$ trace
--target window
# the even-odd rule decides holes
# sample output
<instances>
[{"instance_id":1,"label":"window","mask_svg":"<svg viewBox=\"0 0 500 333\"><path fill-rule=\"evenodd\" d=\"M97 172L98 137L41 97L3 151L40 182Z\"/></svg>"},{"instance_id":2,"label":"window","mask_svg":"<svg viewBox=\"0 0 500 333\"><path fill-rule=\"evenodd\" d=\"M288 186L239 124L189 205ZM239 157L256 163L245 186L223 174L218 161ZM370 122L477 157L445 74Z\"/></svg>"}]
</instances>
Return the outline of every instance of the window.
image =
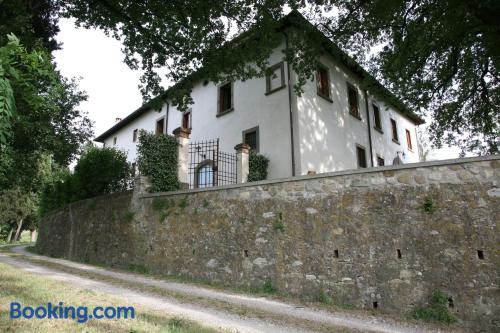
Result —
<instances>
[{"instance_id":1,"label":"window","mask_svg":"<svg viewBox=\"0 0 500 333\"><path fill-rule=\"evenodd\" d=\"M393 119L391 119L392 135L392 140L397 143L399 143L397 128L397 125L395 120Z\"/></svg>"},{"instance_id":2,"label":"window","mask_svg":"<svg viewBox=\"0 0 500 333\"><path fill-rule=\"evenodd\" d=\"M136 142L137 141L138 129L134 129L133 132L133 142Z\"/></svg>"},{"instance_id":3,"label":"window","mask_svg":"<svg viewBox=\"0 0 500 333\"><path fill-rule=\"evenodd\" d=\"M359 146L356 146L357 157L358 165L359 168L366 168L367 166L366 156L366 152L364 148L358 145Z\"/></svg>"},{"instance_id":4,"label":"window","mask_svg":"<svg viewBox=\"0 0 500 333\"><path fill-rule=\"evenodd\" d=\"M191 111L187 111L183 113L182 120L182 127L187 129L191 129L192 128L191 119Z\"/></svg>"},{"instance_id":5,"label":"window","mask_svg":"<svg viewBox=\"0 0 500 333\"><path fill-rule=\"evenodd\" d=\"M347 85L348 93L348 98L349 110L350 114L359 119L360 119L359 111L358 106L358 95L357 88L356 88L350 84Z\"/></svg>"},{"instance_id":6,"label":"window","mask_svg":"<svg viewBox=\"0 0 500 333\"><path fill-rule=\"evenodd\" d=\"M410 151L412 150L412 144L410 131L407 128L406 130L406 136L407 146Z\"/></svg>"},{"instance_id":7,"label":"window","mask_svg":"<svg viewBox=\"0 0 500 333\"><path fill-rule=\"evenodd\" d=\"M385 161L384 158L383 158L379 156L377 156L377 162L378 166L383 166L385 165Z\"/></svg>"},{"instance_id":8,"label":"window","mask_svg":"<svg viewBox=\"0 0 500 333\"><path fill-rule=\"evenodd\" d=\"M231 111L233 107L233 94L232 83L230 82L223 85L219 86L218 97L218 114L222 114Z\"/></svg>"},{"instance_id":9,"label":"window","mask_svg":"<svg viewBox=\"0 0 500 333\"><path fill-rule=\"evenodd\" d=\"M157 135L164 134L164 118L160 118L162 119L157 120L156 125L156 129L155 134Z\"/></svg>"},{"instance_id":10,"label":"window","mask_svg":"<svg viewBox=\"0 0 500 333\"><path fill-rule=\"evenodd\" d=\"M132 164L132 176L135 176L136 174L136 164L134 161Z\"/></svg>"},{"instance_id":11,"label":"window","mask_svg":"<svg viewBox=\"0 0 500 333\"><path fill-rule=\"evenodd\" d=\"M373 104L372 104L374 115L374 122L375 122L374 126L376 130L382 131L381 119L380 115L380 111L377 105Z\"/></svg>"},{"instance_id":12,"label":"window","mask_svg":"<svg viewBox=\"0 0 500 333\"><path fill-rule=\"evenodd\" d=\"M195 188L203 188L210 187L215 185L214 171L213 167L213 163L210 159L200 163L197 168L196 171L195 184Z\"/></svg>"},{"instance_id":13,"label":"window","mask_svg":"<svg viewBox=\"0 0 500 333\"><path fill-rule=\"evenodd\" d=\"M318 67L316 76L317 82L317 93L318 95L327 99L331 101L330 96L329 80L329 76L328 69L324 67Z\"/></svg>"},{"instance_id":14,"label":"window","mask_svg":"<svg viewBox=\"0 0 500 333\"><path fill-rule=\"evenodd\" d=\"M117 143L117 137L114 137L113 140L113 145L116 145Z\"/></svg>"},{"instance_id":15,"label":"window","mask_svg":"<svg viewBox=\"0 0 500 333\"><path fill-rule=\"evenodd\" d=\"M254 127L254 128L243 131L243 143L244 143L248 144L251 148L253 150L256 152L260 151L259 150L259 138L258 127Z\"/></svg>"},{"instance_id":16,"label":"window","mask_svg":"<svg viewBox=\"0 0 500 333\"><path fill-rule=\"evenodd\" d=\"M285 87L284 63L284 62L281 62L269 68L266 75L266 95L270 94Z\"/></svg>"}]
</instances>

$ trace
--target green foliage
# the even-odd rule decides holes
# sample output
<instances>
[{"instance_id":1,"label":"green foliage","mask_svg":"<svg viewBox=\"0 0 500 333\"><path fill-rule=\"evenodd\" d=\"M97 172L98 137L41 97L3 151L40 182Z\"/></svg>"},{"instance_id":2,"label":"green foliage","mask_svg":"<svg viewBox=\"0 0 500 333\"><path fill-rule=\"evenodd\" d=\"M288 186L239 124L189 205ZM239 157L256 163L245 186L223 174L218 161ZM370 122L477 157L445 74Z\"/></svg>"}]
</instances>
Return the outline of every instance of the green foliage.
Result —
<instances>
[{"instance_id":1,"label":"green foliage","mask_svg":"<svg viewBox=\"0 0 500 333\"><path fill-rule=\"evenodd\" d=\"M112 148L105 148L89 147L84 153L76 164L74 174L64 169L56 172L51 180L47 182L42 192L40 202L39 212L42 216L50 211L63 206L71 202L109 193L122 191L127 189L130 185L131 179L130 166L127 162L125 153Z\"/></svg>"},{"instance_id":2,"label":"green foliage","mask_svg":"<svg viewBox=\"0 0 500 333\"><path fill-rule=\"evenodd\" d=\"M318 302L325 304L332 304L332 299L322 290L321 289L318 295Z\"/></svg>"},{"instance_id":3,"label":"green foliage","mask_svg":"<svg viewBox=\"0 0 500 333\"><path fill-rule=\"evenodd\" d=\"M370 72L396 93L397 97L389 97L390 102L400 106L399 97L414 110L425 110L432 119L430 130L433 143L438 146L447 143L461 144L462 148L479 153L498 153L500 94L498 30L497 17L500 11L497 0L421 1L387 0L283 1L266 0L262 1L224 0L213 2L198 0L166 6L159 0L145 0L136 5L124 0L89 2L85 0L61 2L64 15L75 18L79 26L100 28L124 41L125 63L132 68L145 70L141 81L145 98L160 95L148 103L157 109L164 97L158 68L167 68L167 78L177 83L175 90L169 91L169 98L183 110L191 101L190 94L197 79L207 79L215 82L262 77L269 66L268 59L272 49L282 40L278 20L284 17L284 6L303 12L313 24L304 24L294 11L287 21L295 24L297 34L289 34L290 44L284 55L297 74L296 91L301 91L304 84L313 79L318 60L325 52L323 41L333 40L345 48L353 58L367 66ZM354 71L364 77L363 85L374 93L389 96L385 88L378 86L365 70L358 68ZM331 46L330 51L347 63L352 65L354 60L336 46ZM370 52L378 45L385 45L376 53ZM327 37L317 35L316 27ZM321 15L335 10L336 15ZM235 32L241 34L229 42Z\"/></svg>"},{"instance_id":4,"label":"green foliage","mask_svg":"<svg viewBox=\"0 0 500 333\"><path fill-rule=\"evenodd\" d=\"M433 199L430 197L426 197L423 204L423 208L424 212L431 214L435 211L436 208Z\"/></svg>"},{"instance_id":5,"label":"green foliage","mask_svg":"<svg viewBox=\"0 0 500 333\"><path fill-rule=\"evenodd\" d=\"M457 319L450 313L447 306L448 304L448 297L438 289L433 293L431 301L428 307L423 308L419 308L411 312L411 317L418 320L429 321L436 321L448 324L454 323Z\"/></svg>"},{"instance_id":6,"label":"green foliage","mask_svg":"<svg viewBox=\"0 0 500 333\"><path fill-rule=\"evenodd\" d=\"M135 214L134 212L130 211L128 211L125 215L125 221L128 222L132 222L134 220Z\"/></svg>"},{"instance_id":7,"label":"green foliage","mask_svg":"<svg viewBox=\"0 0 500 333\"><path fill-rule=\"evenodd\" d=\"M266 156L251 151L249 155L249 169L248 182L264 180L267 178L267 172L269 160Z\"/></svg>"},{"instance_id":8,"label":"green foliage","mask_svg":"<svg viewBox=\"0 0 500 333\"><path fill-rule=\"evenodd\" d=\"M284 223L280 220L276 220L273 226L276 231L280 231L283 232L285 231L285 227Z\"/></svg>"},{"instance_id":9,"label":"green foliage","mask_svg":"<svg viewBox=\"0 0 500 333\"><path fill-rule=\"evenodd\" d=\"M6 237L9 231L17 228L18 224L22 222L22 227L21 231L29 227L33 228L36 223L36 207L38 203L38 196L34 193L29 193L27 194L18 186L0 192L0 227L2 230L0 237Z\"/></svg>"},{"instance_id":10,"label":"green foliage","mask_svg":"<svg viewBox=\"0 0 500 333\"><path fill-rule=\"evenodd\" d=\"M39 215L42 216L55 209L63 206L73 201L77 200L76 191L76 182L74 177L68 170L60 170L55 172L51 180L46 183L40 196Z\"/></svg>"},{"instance_id":11,"label":"green foliage","mask_svg":"<svg viewBox=\"0 0 500 333\"><path fill-rule=\"evenodd\" d=\"M90 147L83 154L76 165L74 175L77 185L77 191L76 195L79 199L83 199L114 192L124 191L131 186L131 171L129 163L127 161L126 153L113 148L104 148Z\"/></svg>"},{"instance_id":12,"label":"green foliage","mask_svg":"<svg viewBox=\"0 0 500 333\"><path fill-rule=\"evenodd\" d=\"M182 209L188 206L188 197L186 196L182 198L179 202L179 207Z\"/></svg>"},{"instance_id":13,"label":"green foliage","mask_svg":"<svg viewBox=\"0 0 500 333\"><path fill-rule=\"evenodd\" d=\"M267 280L266 280L262 288L262 292L269 294L276 294L278 291L278 289L273 285L271 280L269 279Z\"/></svg>"},{"instance_id":14,"label":"green foliage","mask_svg":"<svg viewBox=\"0 0 500 333\"><path fill-rule=\"evenodd\" d=\"M205 198L204 197L202 204L203 208L208 208L210 204L209 205L209 201Z\"/></svg>"},{"instance_id":15,"label":"green foliage","mask_svg":"<svg viewBox=\"0 0 500 333\"><path fill-rule=\"evenodd\" d=\"M177 175L178 161L178 144L175 137L166 135L156 135L140 130L139 141L137 148L138 154L138 168L141 173L149 178L151 185L150 192L172 191L179 189L180 186Z\"/></svg>"},{"instance_id":16,"label":"green foliage","mask_svg":"<svg viewBox=\"0 0 500 333\"><path fill-rule=\"evenodd\" d=\"M128 270L137 273L143 274L147 274L149 273L149 269L146 266L137 264L130 264L126 267L127 269Z\"/></svg>"}]
</instances>

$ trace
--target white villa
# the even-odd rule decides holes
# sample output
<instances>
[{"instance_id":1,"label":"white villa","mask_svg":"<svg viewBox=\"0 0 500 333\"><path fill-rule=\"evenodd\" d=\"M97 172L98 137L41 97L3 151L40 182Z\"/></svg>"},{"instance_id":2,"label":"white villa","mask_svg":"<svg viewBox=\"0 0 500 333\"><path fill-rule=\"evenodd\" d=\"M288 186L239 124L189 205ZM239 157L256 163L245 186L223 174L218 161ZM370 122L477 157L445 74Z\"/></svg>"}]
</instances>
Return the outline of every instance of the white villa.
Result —
<instances>
[{"instance_id":1,"label":"white villa","mask_svg":"<svg viewBox=\"0 0 500 333\"><path fill-rule=\"evenodd\" d=\"M307 82L300 97L295 93L293 86L296 81L296 75L284 59L283 51L286 46L284 34L282 44L274 50L269 60L273 74L265 78L215 84L206 80L196 83L192 92L193 103L188 112L182 113L169 103L167 89L161 111L155 111L145 104L96 138L95 141L127 151L129 160L132 164L136 159L136 147L139 129L170 135L178 126L191 129L190 141L195 142L219 138L221 151L233 153L236 144L247 143L254 150L269 158L268 179L386 165L391 165L398 155L403 163L419 162L416 127L424 121L397 100L392 94L380 85L378 89L386 97L378 97L361 87L362 78L370 75L344 53L339 57L338 47L330 41L318 68L315 82Z\"/></svg>"}]
</instances>

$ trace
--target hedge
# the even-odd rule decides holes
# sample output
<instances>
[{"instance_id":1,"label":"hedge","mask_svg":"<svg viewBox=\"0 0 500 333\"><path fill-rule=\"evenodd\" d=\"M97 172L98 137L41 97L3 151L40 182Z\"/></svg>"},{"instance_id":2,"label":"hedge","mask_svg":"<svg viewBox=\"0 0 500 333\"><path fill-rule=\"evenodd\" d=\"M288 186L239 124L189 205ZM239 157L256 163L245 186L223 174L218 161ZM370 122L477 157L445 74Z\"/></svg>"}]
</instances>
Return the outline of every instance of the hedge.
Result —
<instances>
[{"instance_id":1,"label":"hedge","mask_svg":"<svg viewBox=\"0 0 500 333\"><path fill-rule=\"evenodd\" d=\"M178 143L175 137L168 135L157 135L141 130L139 137L139 142L137 147L138 155L138 167L141 174L147 176L151 184L149 192L158 192L178 190L180 186L177 173L178 167Z\"/></svg>"},{"instance_id":2,"label":"hedge","mask_svg":"<svg viewBox=\"0 0 500 333\"><path fill-rule=\"evenodd\" d=\"M129 188L132 180L131 169L124 152L113 148L107 148L89 147L82 155L76 164L74 174L66 170L57 172L53 175L53 179L44 186L40 200L39 214L42 215L52 210L63 206L71 202L109 193L123 191Z\"/></svg>"},{"instance_id":3,"label":"hedge","mask_svg":"<svg viewBox=\"0 0 500 333\"><path fill-rule=\"evenodd\" d=\"M250 151L249 158L249 169L248 182L264 180L267 178L267 172L269 160L266 156Z\"/></svg>"}]
</instances>

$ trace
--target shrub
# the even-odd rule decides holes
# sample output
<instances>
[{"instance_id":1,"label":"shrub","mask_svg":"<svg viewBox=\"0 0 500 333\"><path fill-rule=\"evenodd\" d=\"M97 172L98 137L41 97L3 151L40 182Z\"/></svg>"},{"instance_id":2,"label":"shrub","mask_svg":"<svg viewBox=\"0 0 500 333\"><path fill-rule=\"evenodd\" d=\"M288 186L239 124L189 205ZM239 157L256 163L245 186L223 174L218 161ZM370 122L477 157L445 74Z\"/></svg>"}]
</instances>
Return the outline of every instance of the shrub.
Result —
<instances>
[{"instance_id":1,"label":"shrub","mask_svg":"<svg viewBox=\"0 0 500 333\"><path fill-rule=\"evenodd\" d=\"M140 133L138 147L138 166L140 173L148 177L151 184L149 191L153 192L172 191L180 188L177 172L178 166L178 144L175 137L167 135L157 135L141 130Z\"/></svg>"},{"instance_id":2,"label":"shrub","mask_svg":"<svg viewBox=\"0 0 500 333\"><path fill-rule=\"evenodd\" d=\"M83 199L109 193L123 191L130 187L131 181L131 169L125 153L113 148L103 148L91 147L83 153L76 165L74 175L76 183L76 198Z\"/></svg>"},{"instance_id":3,"label":"shrub","mask_svg":"<svg viewBox=\"0 0 500 333\"><path fill-rule=\"evenodd\" d=\"M125 153L112 148L104 148L90 147L83 154L75 166L75 172L71 173L67 170L56 171L50 180L45 184L40 197L39 214L42 216L50 211L75 201L109 193L126 190L130 184L131 180L130 166L127 162Z\"/></svg>"},{"instance_id":4,"label":"shrub","mask_svg":"<svg viewBox=\"0 0 500 333\"><path fill-rule=\"evenodd\" d=\"M269 160L266 156L251 151L249 155L249 169L248 182L264 180L267 178L267 172Z\"/></svg>"},{"instance_id":5,"label":"shrub","mask_svg":"<svg viewBox=\"0 0 500 333\"><path fill-rule=\"evenodd\" d=\"M439 290L437 290L433 293L431 301L428 307L423 308L419 308L415 310L411 313L411 317L415 319L427 321L435 321L442 322L448 324L455 322L456 318L450 313L447 306L448 304L448 297Z\"/></svg>"},{"instance_id":6,"label":"shrub","mask_svg":"<svg viewBox=\"0 0 500 333\"><path fill-rule=\"evenodd\" d=\"M76 192L76 184L74 176L67 170L61 170L55 172L50 180L44 186L40 196L39 215L42 216L54 209L61 207L77 199L75 194Z\"/></svg>"}]
</instances>

